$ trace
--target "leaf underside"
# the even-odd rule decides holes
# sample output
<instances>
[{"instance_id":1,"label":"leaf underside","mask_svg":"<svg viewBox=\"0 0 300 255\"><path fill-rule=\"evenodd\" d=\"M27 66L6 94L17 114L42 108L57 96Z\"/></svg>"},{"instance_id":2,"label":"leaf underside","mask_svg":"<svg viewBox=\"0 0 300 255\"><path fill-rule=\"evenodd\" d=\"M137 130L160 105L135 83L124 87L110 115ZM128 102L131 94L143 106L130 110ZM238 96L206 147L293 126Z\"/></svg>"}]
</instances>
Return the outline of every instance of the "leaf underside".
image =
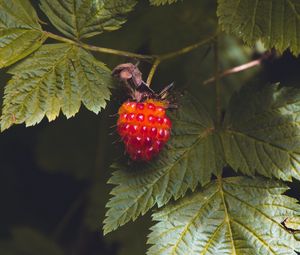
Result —
<instances>
[{"instance_id":1,"label":"leaf underside","mask_svg":"<svg viewBox=\"0 0 300 255\"><path fill-rule=\"evenodd\" d=\"M300 2L297 0L243 0L239 1L233 0L219 0L217 13L219 17L219 23L226 32L232 33L241 38L248 44L252 45L259 39L263 42L266 48L270 49L273 47L282 52L288 48L296 55L300 53L300 35L299 31L300 23Z\"/></svg>"},{"instance_id":2,"label":"leaf underside","mask_svg":"<svg viewBox=\"0 0 300 255\"><path fill-rule=\"evenodd\" d=\"M46 39L47 37L43 32L39 24L37 15L35 11L28 0L17 0L13 1L9 0L0 0L0 68L8 66L27 56L40 47Z\"/></svg>"},{"instance_id":3,"label":"leaf underside","mask_svg":"<svg viewBox=\"0 0 300 255\"><path fill-rule=\"evenodd\" d=\"M227 109L223 126L220 130L215 130L214 124L202 105L189 95L185 96L179 104L179 109L171 115L173 126L171 138L166 149L162 151L158 159L145 165L135 167L135 166L118 165L109 183L117 185L111 192L113 196L107 205L108 209L104 223L104 232L107 233L145 213L156 204L159 208L167 203L172 198L177 199L183 196L188 189L194 190L198 184L204 185L210 181L212 174L221 173L223 167L228 164L235 170L251 176L258 173L267 177L275 177L289 182L293 177L300 180L300 131L299 127L300 97L300 90L292 88L281 88L277 85L269 85L267 86L246 86L238 93L234 95Z\"/></svg>"},{"instance_id":4,"label":"leaf underside","mask_svg":"<svg viewBox=\"0 0 300 255\"><path fill-rule=\"evenodd\" d=\"M41 8L55 27L67 36L76 39L92 37L105 31L110 31L119 29L126 20L125 15L133 9L137 2L136 0L41 0Z\"/></svg>"},{"instance_id":5,"label":"leaf underside","mask_svg":"<svg viewBox=\"0 0 300 255\"><path fill-rule=\"evenodd\" d=\"M245 177L234 177L215 180L198 192L166 207L153 215L153 219L159 222L151 228L152 232L149 236L148 243L154 245L148 250L149 255L185 254L222 255L228 254L245 255L274 255L297 254L295 250L299 251L299 243L291 233L285 229L281 222L287 217L291 217L300 213L300 207L295 199L282 195L288 188L282 184L277 182L260 178L252 179Z\"/></svg>"},{"instance_id":6,"label":"leaf underside","mask_svg":"<svg viewBox=\"0 0 300 255\"><path fill-rule=\"evenodd\" d=\"M25 122L27 126L35 125L41 121L45 114L50 122L56 118L61 110L67 118L74 116L79 110L81 102L90 110L96 113L106 106L106 101L110 96L110 89L111 79L110 70L103 63L98 61L89 53L75 46L64 44L52 44L43 46L31 56L8 71L13 77L5 88L5 92L1 120L1 129L4 130L8 128L13 124L19 124Z\"/></svg>"}]
</instances>

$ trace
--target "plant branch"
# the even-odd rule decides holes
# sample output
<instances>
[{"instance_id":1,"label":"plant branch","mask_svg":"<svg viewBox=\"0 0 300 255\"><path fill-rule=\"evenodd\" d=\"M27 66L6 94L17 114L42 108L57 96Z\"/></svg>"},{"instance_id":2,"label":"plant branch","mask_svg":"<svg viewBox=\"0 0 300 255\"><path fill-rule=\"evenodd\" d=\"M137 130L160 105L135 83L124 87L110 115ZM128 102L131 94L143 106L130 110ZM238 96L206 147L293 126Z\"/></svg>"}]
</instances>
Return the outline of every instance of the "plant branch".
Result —
<instances>
[{"instance_id":1,"label":"plant branch","mask_svg":"<svg viewBox=\"0 0 300 255\"><path fill-rule=\"evenodd\" d=\"M160 55L158 55L158 58L162 61L169 59L174 58L181 55L185 54L191 51L209 43L215 40L217 36L217 34L212 35L196 43L183 48L176 51Z\"/></svg>"},{"instance_id":2,"label":"plant branch","mask_svg":"<svg viewBox=\"0 0 300 255\"><path fill-rule=\"evenodd\" d=\"M162 61L177 57L181 55L185 54L191 51L207 44L211 42L215 39L217 35L215 34L200 41L196 43L183 48L179 50L164 54L158 55L153 55L153 57L155 60L149 73L146 84L147 83L150 86L154 75L159 65Z\"/></svg>"},{"instance_id":3,"label":"plant branch","mask_svg":"<svg viewBox=\"0 0 300 255\"><path fill-rule=\"evenodd\" d=\"M261 59L254 60L244 64L231 68L219 73L219 78L220 78L236 73L241 72L243 71L254 67L260 65L263 59L264 58L259 58ZM212 77L211 77L203 82L204 85L206 85L215 81L216 80L216 76Z\"/></svg>"},{"instance_id":4,"label":"plant branch","mask_svg":"<svg viewBox=\"0 0 300 255\"><path fill-rule=\"evenodd\" d=\"M95 46L87 44L82 42L76 41L66 38L62 36L57 35L50 32L45 32L46 35L50 38L63 42L72 44L83 48L89 50L97 52L104 53L121 56L128 57L136 58L141 59L148 60L152 60L156 57L151 55L146 55L134 53L126 51L119 50L108 48Z\"/></svg>"},{"instance_id":5,"label":"plant branch","mask_svg":"<svg viewBox=\"0 0 300 255\"><path fill-rule=\"evenodd\" d=\"M134 53L126 51L119 50L91 45L78 41L73 40L59 35L54 34L47 31L43 33L45 33L47 37L63 42L75 45L91 51L127 57L136 58L141 60L148 61L152 62L153 64L148 76L147 80L147 84L150 85L158 66L162 61L166 60L180 56L211 42L216 38L217 34L208 37L196 43L175 51L169 53L158 55L147 55Z\"/></svg>"}]
</instances>

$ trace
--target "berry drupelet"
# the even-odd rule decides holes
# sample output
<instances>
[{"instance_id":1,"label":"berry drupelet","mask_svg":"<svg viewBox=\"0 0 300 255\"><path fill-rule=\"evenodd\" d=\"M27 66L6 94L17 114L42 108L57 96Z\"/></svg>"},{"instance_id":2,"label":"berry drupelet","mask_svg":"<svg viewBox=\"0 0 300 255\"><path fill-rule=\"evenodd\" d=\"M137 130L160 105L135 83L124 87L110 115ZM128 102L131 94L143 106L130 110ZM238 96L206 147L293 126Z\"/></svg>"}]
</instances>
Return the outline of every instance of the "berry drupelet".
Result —
<instances>
[{"instance_id":1,"label":"berry drupelet","mask_svg":"<svg viewBox=\"0 0 300 255\"><path fill-rule=\"evenodd\" d=\"M126 151L132 160L148 161L158 154L170 137L171 121L166 115L165 111L167 107L166 101L151 99L147 99L143 102L127 101L123 103L118 112L119 116L117 124L117 130L123 142L124 142Z\"/></svg>"}]
</instances>

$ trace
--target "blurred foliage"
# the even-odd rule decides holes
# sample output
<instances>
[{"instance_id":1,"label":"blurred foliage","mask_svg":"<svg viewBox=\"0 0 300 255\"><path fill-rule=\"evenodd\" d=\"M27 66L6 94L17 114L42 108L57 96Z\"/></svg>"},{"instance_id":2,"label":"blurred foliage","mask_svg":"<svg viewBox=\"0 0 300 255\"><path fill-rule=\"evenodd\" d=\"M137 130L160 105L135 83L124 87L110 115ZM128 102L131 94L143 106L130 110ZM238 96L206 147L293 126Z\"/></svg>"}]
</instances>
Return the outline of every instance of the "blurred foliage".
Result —
<instances>
[{"instance_id":1,"label":"blurred foliage","mask_svg":"<svg viewBox=\"0 0 300 255\"><path fill-rule=\"evenodd\" d=\"M150 0L150 2L151 4L159 6L160 5L171 4L177 2L177 0Z\"/></svg>"},{"instance_id":2,"label":"blurred foliage","mask_svg":"<svg viewBox=\"0 0 300 255\"><path fill-rule=\"evenodd\" d=\"M14 228L12 231L12 239L6 243L0 243L0 253L8 255L19 255L23 254L30 255L38 255L42 254L47 255L62 255L64 254L62 250L59 246L37 231L29 228Z\"/></svg>"}]
</instances>

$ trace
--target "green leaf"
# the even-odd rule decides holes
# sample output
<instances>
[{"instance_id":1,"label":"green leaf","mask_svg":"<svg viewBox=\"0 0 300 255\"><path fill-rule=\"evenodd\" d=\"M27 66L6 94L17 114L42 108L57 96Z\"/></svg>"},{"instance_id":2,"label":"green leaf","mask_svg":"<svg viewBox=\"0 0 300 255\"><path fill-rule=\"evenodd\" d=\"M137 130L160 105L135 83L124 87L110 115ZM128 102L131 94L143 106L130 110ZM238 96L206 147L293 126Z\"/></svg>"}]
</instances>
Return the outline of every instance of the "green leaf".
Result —
<instances>
[{"instance_id":1,"label":"green leaf","mask_svg":"<svg viewBox=\"0 0 300 255\"><path fill-rule=\"evenodd\" d=\"M35 230L29 228L21 227L12 229L12 240L6 241L7 242L1 241L0 244L0 254L11 255L39 255L43 254L44 255L62 255L64 254L61 248L55 243L51 240Z\"/></svg>"},{"instance_id":2,"label":"green leaf","mask_svg":"<svg viewBox=\"0 0 300 255\"><path fill-rule=\"evenodd\" d=\"M173 125L172 138L168 144L167 148L161 153L158 159L145 165L138 164L127 166L113 166L119 170L113 173L113 177L108 182L117 185L111 192L113 196L107 204L108 210L106 216L104 228L104 234L113 230L131 220L135 220L139 215L143 215L152 207L156 204L160 207L164 205L172 198L177 199L183 196L188 189L194 190L199 183L203 185L209 182L212 174L221 169L224 164L223 162L219 135L213 135L214 125L208 114L201 104L190 96L185 96L179 103L180 106L178 111L172 115L172 121Z\"/></svg>"},{"instance_id":3,"label":"green leaf","mask_svg":"<svg viewBox=\"0 0 300 255\"><path fill-rule=\"evenodd\" d=\"M69 37L76 39L92 37L105 31L110 31L119 29L126 20L125 15L133 9L137 2L136 0L41 0L41 8L55 27Z\"/></svg>"},{"instance_id":4,"label":"green leaf","mask_svg":"<svg viewBox=\"0 0 300 255\"><path fill-rule=\"evenodd\" d=\"M300 35L299 31L300 23L300 2L297 0L266 0L262 1L258 0L245 0L241 1L231 0L219 0L218 3L219 3L217 13L219 17L219 23L226 32L235 34L235 35L240 37L249 44L252 45L259 39L263 42L266 48L270 48L274 47L281 52L290 47L291 51L295 54L300 54Z\"/></svg>"},{"instance_id":5,"label":"green leaf","mask_svg":"<svg viewBox=\"0 0 300 255\"><path fill-rule=\"evenodd\" d=\"M244 177L234 177L214 181L198 192L164 208L153 215L153 219L159 222L152 229L148 242L154 245L148 250L148 255L187 254L193 255L200 254L206 254L266 255L298 254L294 250L299 251L300 243L280 223L287 217L299 215L300 207L295 199L282 195L288 188L283 184L273 181L260 178L252 179Z\"/></svg>"},{"instance_id":6,"label":"green leaf","mask_svg":"<svg viewBox=\"0 0 300 255\"><path fill-rule=\"evenodd\" d=\"M150 2L152 5L156 5L156 6L175 3L178 1L176 0L150 0Z\"/></svg>"},{"instance_id":7,"label":"green leaf","mask_svg":"<svg viewBox=\"0 0 300 255\"><path fill-rule=\"evenodd\" d=\"M0 68L8 66L27 56L31 53L39 48L43 43L47 37L43 32L39 24L37 15L35 11L28 0L17 0L13 1L9 0L0 0Z\"/></svg>"},{"instance_id":8,"label":"green leaf","mask_svg":"<svg viewBox=\"0 0 300 255\"><path fill-rule=\"evenodd\" d=\"M292 177L300 179L300 121L300 90L292 88L280 88L279 85L260 86L245 86L241 92L233 96L226 114L225 121L225 130L222 136L223 145L227 162L232 168L248 175L252 175L256 172L265 176L270 177L274 176L281 179L290 181Z\"/></svg>"},{"instance_id":9,"label":"green leaf","mask_svg":"<svg viewBox=\"0 0 300 255\"><path fill-rule=\"evenodd\" d=\"M1 129L4 130L10 127L13 123L19 124L25 122L27 126L35 125L41 121L45 114L50 122L56 118L61 110L67 118L74 116L79 110L81 102L90 110L97 114L105 106L110 94L109 87L111 83L111 79L110 70L103 63L98 61L90 54L82 49L72 45L64 44L43 45L38 51L24 61L9 70L9 73L14 75L5 88L5 92L1 122Z\"/></svg>"}]
</instances>

